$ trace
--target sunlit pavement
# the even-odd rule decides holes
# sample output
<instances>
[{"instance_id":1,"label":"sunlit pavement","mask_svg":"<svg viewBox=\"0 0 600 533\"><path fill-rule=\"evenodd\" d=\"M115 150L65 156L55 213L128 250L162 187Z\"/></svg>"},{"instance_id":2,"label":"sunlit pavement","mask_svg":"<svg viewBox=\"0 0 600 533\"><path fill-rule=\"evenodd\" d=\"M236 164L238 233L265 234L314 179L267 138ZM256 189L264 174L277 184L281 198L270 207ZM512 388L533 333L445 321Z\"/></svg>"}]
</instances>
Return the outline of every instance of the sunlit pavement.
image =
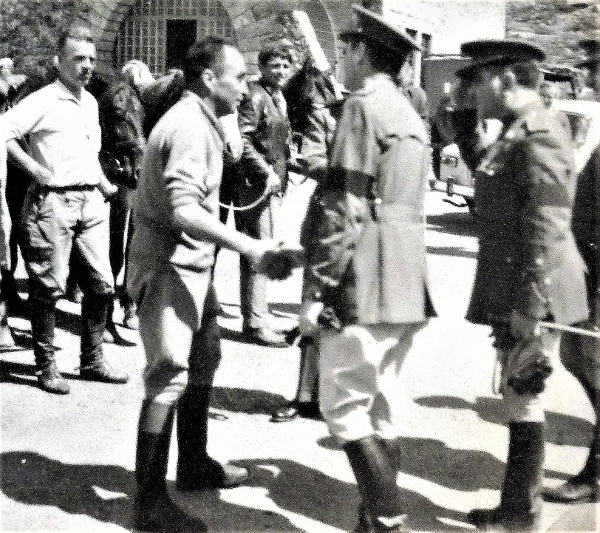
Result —
<instances>
[{"instance_id":1,"label":"sunlit pavement","mask_svg":"<svg viewBox=\"0 0 600 533\"><path fill-rule=\"evenodd\" d=\"M411 525L416 531L447 531L473 529L465 520L468 509L497 505L507 448L507 431L500 418L499 399L492 391L494 360L487 329L463 321L475 266L476 244L472 217L463 209L446 204L440 192L430 192L427 198L429 266L431 289L438 314L419 334L404 371L406 410L404 433L396 458ZM124 387L78 381L78 305L62 301L57 338L59 367L70 379L71 395L55 397L36 388L32 349L2 354L2 442L1 530L117 531L130 529L136 423L142 392L143 355L137 333L120 328L124 337L139 342L135 349L106 345L109 361L131 373L131 381ZM173 498L188 512L203 519L210 531L269 532L307 531L317 533L349 531L354 527L358 493L344 454L321 422L301 419L279 425L269 422L269 412L295 395L298 366L298 348L270 349L244 343L240 335L238 264L235 254L222 250L217 264L217 292L222 303L223 361L218 372L211 413L209 450L214 457L247 466L251 472L250 484L235 489L182 495L172 486ZM561 483L584 464L593 414L577 382L558 365L548 382L548 437L546 467L550 483ZM545 503L543 514L543 528L554 531L594 530L595 509L592 505L570 506ZM301 277L299 270L288 281L272 283L270 291L274 327L293 327L298 309ZM307 183L292 189L285 202L279 239L295 241L311 186ZM29 321L10 318L20 341L28 347ZM173 440L169 479L175 479L176 444Z\"/></svg>"}]
</instances>

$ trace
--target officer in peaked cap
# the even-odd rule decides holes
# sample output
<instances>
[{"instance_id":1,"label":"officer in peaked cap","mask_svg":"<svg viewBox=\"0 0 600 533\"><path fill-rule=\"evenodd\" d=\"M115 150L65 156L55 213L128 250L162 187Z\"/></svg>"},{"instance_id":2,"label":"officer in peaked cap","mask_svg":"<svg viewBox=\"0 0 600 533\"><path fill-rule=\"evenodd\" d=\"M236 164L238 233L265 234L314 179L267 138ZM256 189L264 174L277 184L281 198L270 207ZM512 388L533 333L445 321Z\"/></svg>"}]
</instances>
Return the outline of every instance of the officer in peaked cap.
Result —
<instances>
[{"instance_id":1,"label":"officer in peaked cap","mask_svg":"<svg viewBox=\"0 0 600 533\"><path fill-rule=\"evenodd\" d=\"M558 487L545 487L542 493L545 499L565 503L575 503L593 501L598 501L600 497L600 344L598 340L572 334L564 334L561 344L561 359L565 368L571 372L580 383L592 405L595 416L595 423L586 461L580 471ZM596 145L592 151L589 158L579 173L571 224L577 245L587 267L586 281L590 311L590 320L580 326L584 327L600 327L600 296L598 282L600 275L600 213L598 209L600 202L600 145ZM589 58L578 65L590 69L590 82L595 77L596 92L589 90L590 98L598 100L600 81L598 65L600 64L600 39L589 38L580 42Z\"/></svg>"},{"instance_id":2,"label":"officer in peaked cap","mask_svg":"<svg viewBox=\"0 0 600 533\"><path fill-rule=\"evenodd\" d=\"M480 40L463 43L461 46L461 54L470 57L472 61L464 67L456 71L456 75L460 78L467 79L471 77L484 66L505 64L528 60L543 61L546 57L545 52L540 48L530 43L519 40L503 40L491 39L489 40Z\"/></svg>"},{"instance_id":3,"label":"officer in peaked cap","mask_svg":"<svg viewBox=\"0 0 600 533\"><path fill-rule=\"evenodd\" d=\"M483 149L475 121L471 123L472 131L462 131L456 142L475 174L475 202L480 230L478 263L467 316L468 321L491 326L498 360L501 365L500 393L509 431L509 450L499 506L493 509L474 509L469 514L469 520L481 529L530 531L539 529L545 438L545 416L541 393L560 341L558 331L540 328L540 321L556 321L567 325L587 319L588 309L584 276L585 266L577 248L570 224L576 185L571 137L554 113L544 107L539 94L542 77L538 63L546 57L541 49L529 43L510 40L487 40L464 43L462 52L471 56L473 62L458 74L469 78L478 117L502 120L503 128L498 139ZM539 362L525 367L536 379L522 380L522 374L513 369L522 367L526 354L535 354Z\"/></svg>"},{"instance_id":4,"label":"officer in peaked cap","mask_svg":"<svg viewBox=\"0 0 600 533\"><path fill-rule=\"evenodd\" d=\"M581 40L579 44L584 51L586 58L574 66L587 70L588 75L586 82L588 87L584 91L579 97L581 99L595 100L600 101L600 37L591 37L586 39Z\"/></svg>"},{"instance_id":5,"label":"officer in peaked cap","mask_svg":"<svg viewBox=\"0 0 600 533\"><path fill-rule=\"evenodd\" d=\"M397 474L386 442L399 437L401 430L398 423L402 416L400 369L411 348L414 336L434 313L428 293L423 221L424 186L430 158L428 137L423 122L395 81L402 65L411 50L419 47L404 31L392 26L379 15L354 5L359 25L341 34L345 49L341 61L344 85L352 92L344 105L332 146L327 174L320 181L303 226L302 236L307 258L300 325L301 333L307 336L328 317L328 326L319 330L320 407L330 432L342 445L356 479L361 498L358 532L405 532L407 507L396 483ZM349 222L340 226L339 219Z\"/></svg>"},{"instance_id":6,"label":"officer in peaked cap","mask_svg":"<svg viewBox=\"0 0 600 533\"><path fill-rule=\"evenodd\" d=\"M352 6L355 13L358 25L340 33L340 38L343 42L353 38L366 41L394 52L400 54L399 58L403 64L407 53L412 50L421 50L421 48L404 30L391 24L380 15L355 4Z\"/></svg>"}]
</instances>

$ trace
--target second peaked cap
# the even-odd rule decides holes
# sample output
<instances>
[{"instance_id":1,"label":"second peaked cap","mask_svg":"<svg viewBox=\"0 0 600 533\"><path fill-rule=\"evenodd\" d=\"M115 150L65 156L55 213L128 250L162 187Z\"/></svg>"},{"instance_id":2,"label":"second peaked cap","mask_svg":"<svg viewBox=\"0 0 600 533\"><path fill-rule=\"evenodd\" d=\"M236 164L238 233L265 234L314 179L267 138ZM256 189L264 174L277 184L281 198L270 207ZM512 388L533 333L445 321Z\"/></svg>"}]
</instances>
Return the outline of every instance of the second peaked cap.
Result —
<instances>
[{"instance_id":1,"label":"second peaked cap","mask_svg":"<svg viewBox=\"0 0 600 533\"><path fill-rule=\"evenodd\" d=\"M340 32L340 39L344 40L353 37L367 40L382 46L390 50L403 54L412 50L421 50L421 47L402 29L391 24L380 15L353 3L352 7L355 13L358 23L356 27Z\"/></svg>"}]
</instances>

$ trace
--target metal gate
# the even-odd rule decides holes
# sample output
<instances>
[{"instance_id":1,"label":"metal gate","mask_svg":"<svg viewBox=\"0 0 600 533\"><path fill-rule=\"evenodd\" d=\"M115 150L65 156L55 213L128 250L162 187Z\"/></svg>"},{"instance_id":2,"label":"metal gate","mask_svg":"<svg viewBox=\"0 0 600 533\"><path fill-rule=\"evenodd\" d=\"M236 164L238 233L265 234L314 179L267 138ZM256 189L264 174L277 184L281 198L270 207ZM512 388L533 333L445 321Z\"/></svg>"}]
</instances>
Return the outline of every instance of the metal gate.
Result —
<instances>
[{"instance_id":1,"label":"metal gate","mask_svg":"<svg viewBox=\"0 0 600 533\"><path fill-rule=\"evenodd\" d=\"M167 20L185 19L197 21L197 38L207 35L215 35L234 40L234 31L228 13L218 0L137 0L123 21L115 43L115 64L119 69L127 60L138 59L146 63L154 75L159 75L165 72L167 42L166 37Z\"/></svg>"}]
</instances>

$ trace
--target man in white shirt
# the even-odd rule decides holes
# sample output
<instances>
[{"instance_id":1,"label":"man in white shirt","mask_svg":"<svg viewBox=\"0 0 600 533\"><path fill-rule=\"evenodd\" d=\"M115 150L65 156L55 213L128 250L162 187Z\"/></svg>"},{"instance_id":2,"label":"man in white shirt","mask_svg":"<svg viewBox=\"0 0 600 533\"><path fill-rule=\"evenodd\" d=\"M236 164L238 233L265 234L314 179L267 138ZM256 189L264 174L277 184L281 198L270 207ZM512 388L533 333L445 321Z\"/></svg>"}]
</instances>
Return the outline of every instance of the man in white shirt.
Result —
<instances>
[{"instance_id":1,"label":"man in white shirt","mask_svg":"<svg viewBox=\"0 0 600 533\"><path fill-rule=\"evenodd\" d=\"M1 117L1 126L5 134L9 156L33 178L23 209L22 228L24 234L22 251L30 281L30 299L32 332L39 387L50 393L67 394L70 388L58 370L54 357L55 303L65 293L71 250L74 245L81 267L79 277L84 296L82 304L81 351L81 379L124 384L129 377L110 368L103 357L102 340L108 306L114 292L114 285L108 257L108 220L109 206L104 200L116 192L116 188L106 180L99 165L100 131L97 102L84 88L91 78L95 63L96 53L89 28L77 24L64 32L58 42L58 79L53 83L33 93ZM23 150L17 141L27 137L28 151Z\"/></svg>"}]
</instances>

